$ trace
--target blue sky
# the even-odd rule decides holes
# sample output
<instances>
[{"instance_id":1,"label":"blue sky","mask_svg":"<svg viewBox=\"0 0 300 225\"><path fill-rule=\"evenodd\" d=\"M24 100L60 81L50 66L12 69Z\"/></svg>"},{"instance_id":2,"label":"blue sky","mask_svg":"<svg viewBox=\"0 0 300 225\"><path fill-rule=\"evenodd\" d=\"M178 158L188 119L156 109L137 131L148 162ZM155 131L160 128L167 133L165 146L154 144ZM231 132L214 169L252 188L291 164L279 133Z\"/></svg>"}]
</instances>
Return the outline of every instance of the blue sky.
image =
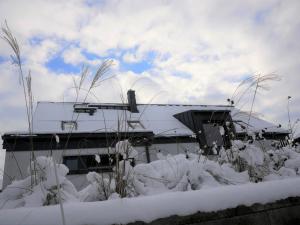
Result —
<instances>
[{"instance_id":1,"label":"blue sky","mask_svg":"<svg viewBox=\"0 0 300 225\"><path fill-rule=\"evenodd\" d=\"M47 62L45 66L51 71L57 73L70 73L79 74L80 72L80 68L78 65L74 65L67 63L66 64L61 56L62 55L57 55L55 56Z\"/></svg>"},{"instance_id":2,"label":"blue sky","mask_svg":"<svg viewBox=\"0 0 300 225\"><path fill-rule=\"evenodd\" d=\"M153 68L153 61L155 58L155 52L151 51L147 52L143 59L135 62L126 62L122 57L127 53L135 54L135 49L129 50L123 50L115 54L113 50L108 54L104 56L99 55L89 52L85 50L82 50L81 53L87 60L100 60L111 59L119 61L120 65L120 71L131 71L137 74L140 74ZM66 73L79 74L81 68L80 64L84 64L83 62L78 64L74 65L70 63L66 63L62 55L63 51L56 54L46 62L45 66L51 71L57 73ZM32 45L37 45L41 43L42 39L33 40L35 41L30 40ZM177 72L172 75L186 77L187 75L183 72Z\"/></svg>"},{"instance_id":3,"label":"blue sky","mask_svg":"<svg viewBox=\"0 0 300 225\"><path fill-rule=\"evenodd\" d=\"M155 52L152 52L150 51L146 53L145 57L141 60L137 62L128 62L124 61L121 57L119 60L120 60L120 66L121 70L126 71L132 71L135 73L139 74L152 69L153 67L153 61L155 57ZM131 52L133 51L128 51Z\"/></svg>"}]
</instances>

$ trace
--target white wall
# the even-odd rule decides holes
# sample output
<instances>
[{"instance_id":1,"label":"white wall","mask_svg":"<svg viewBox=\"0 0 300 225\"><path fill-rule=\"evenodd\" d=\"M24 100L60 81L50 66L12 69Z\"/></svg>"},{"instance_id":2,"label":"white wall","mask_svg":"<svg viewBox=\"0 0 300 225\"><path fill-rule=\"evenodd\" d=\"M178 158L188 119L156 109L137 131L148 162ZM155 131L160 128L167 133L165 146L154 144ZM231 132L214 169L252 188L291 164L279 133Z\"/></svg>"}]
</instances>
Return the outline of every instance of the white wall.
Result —
<instances>
[{"instance_id":1,"label":"white wall","mask_svg":"<svg viewBox=\"0 0 300 225\"><path fill-rule=\"evenodd\" d=\"M0 139L0 190L2 189L3 173L4 169L5 155L5 151L6 150L2 149L2 144L3 142L1 138Z\"/></svg>"},{"instance_id":2,"label":"white wall","mask_svg":"<svg viewBox=\"0 0 300 225\"><path fill-rule=\"evenodd\" d=\"M28 170L30 159L30 151L19 151L15 152L7 152L5 158L5 166L4 171L3 188L10 184L12 180L16 180L24 178L29 175ZM182 143L178 144L174 144L158 144L150 146L149 149L150 157L151 161L157 160L157 153L160 151L163 155L184 153L188 148L189 152L195 152L196 154L198 143ZM52 155L57 163L62 163L63 156L72 155L80 155L103 154L107 154L107 148L91 148L89 149L79 149L57 150L52 150ZM79 175L68 175L68 179L75 185L78 190L80 190L87 185L86 174ZM140 153L136 162L138 164L147 162L145 147L141 146L142 147L134 147ZM46 150L44 151L35 151L35 156L51 156L51 150Z\"/></svg>"},{"instance_id":3,"label":"white wall","mask_svg":"<svg viewBox=\"0 0 300 225\"><path fill-rule=\"evenodd\" d=\"M5 155L5 149L4 151L1 147L0 150L0 190L2 189L3 173L4 169Z\"/></svg>"}]
</instances>

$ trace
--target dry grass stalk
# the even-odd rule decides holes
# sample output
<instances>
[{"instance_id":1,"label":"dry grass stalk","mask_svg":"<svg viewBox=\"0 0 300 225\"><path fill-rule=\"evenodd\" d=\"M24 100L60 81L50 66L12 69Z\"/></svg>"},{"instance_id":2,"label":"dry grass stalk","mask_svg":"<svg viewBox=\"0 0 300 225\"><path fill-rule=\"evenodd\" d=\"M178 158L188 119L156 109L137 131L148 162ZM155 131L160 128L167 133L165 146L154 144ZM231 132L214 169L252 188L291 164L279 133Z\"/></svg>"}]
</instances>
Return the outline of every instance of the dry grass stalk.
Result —
<instances>
[{"instance_id":1,"label":"dry grass stalk","mask_svg":"<svg viewBox=\"0 0 300 225\"><path fill-rule=\"evenodd\" d=\"M12 63L17 66L19 73L19 81L22 87L26 107L26 111L28 126L29 133L32 134L33 130L32 124L33 118L33 99L31 83L31 75L30 70L27 77L25 77L22 66L21 56L19 44L18 44L17 40L12 33L6 21L4 26L2 26L2 39L6 41L12 49L14 54L10 56L12 60ZM30 136L31 155L31 159L29 160L35 161L35 158L33 149L33 145L32 136ZM32 186L36 184L37 180L35 174L32 174ZM32 173L32 168L30 168L30 169Z\"/></svg>"}]
</instances>

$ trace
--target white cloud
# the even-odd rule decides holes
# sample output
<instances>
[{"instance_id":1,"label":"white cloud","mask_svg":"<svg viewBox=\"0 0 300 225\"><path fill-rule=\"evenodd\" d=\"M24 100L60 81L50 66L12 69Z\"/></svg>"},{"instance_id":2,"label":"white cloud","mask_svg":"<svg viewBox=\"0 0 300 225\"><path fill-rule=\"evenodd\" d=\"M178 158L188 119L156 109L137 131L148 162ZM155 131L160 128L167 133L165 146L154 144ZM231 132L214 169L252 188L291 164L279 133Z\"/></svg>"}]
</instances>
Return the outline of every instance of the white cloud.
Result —
<instances>
[{"instance_id":1,"label":"white cloud","mask_svg":"<svg viewBox=\"0 0 300 225\"><path fill-rule=\"evenodd\" d=\"M47 62L54 57L61 55L66 63L74 65L88 64L94 68L102 62L98 59L88 59L82 52L93 53L102 57L114 55L116 64L112 73L118 76L104 82L91 92L97 97L90 96L87 101L118 102L126 95L126 89L135 88L138 102L182 103L203 104L226 104L226 98L231 96L235 88L243 77L257 73L267 74L273 71L281 76L283 81L270 83L271 91L258 93L253 110L263 113L267 118L287 125L287 96L292 95L290 108L293 121L300 116L299 72L300 44L300 19L299 12L300 2L296 0L268 0L228 1L216 0L192 1L168 1L164 0L144 1L138 0L104 1L100 4L87 5L85 0L63 1L31 0L33 1L5 0L0 2L0 20L2 24L6 18L20 44L24 61L24 73L32 69L33 83L33 91L36 101L46 100L51 101L74 100L73 74L53 72L46 67ZM0 58L0 127L2 132L18 129L26 129L25 111L22 90L18 82L17 70L7 62L3 63ZM146 59L150 52L155 53L152 67L140 74L129 71L121 71L123 63L135 63ZM5 42L0 40L0 57L9 57L11 51ZM38 39L37 43L33 44L32 39ZM248 96L248 103L252 97L251 93ZM0 168L2 155L0 153Z\"/></svg>"},{"instance_id":2,"label":"white cloud","mask_svg":"<svg viewBox=\"0 0 300 225\"><path fill-rule=\"evenodd\" d=\"M0 20L6 18L22 44L27 59L34 72L34 89L38 100L61 100L65 89L73 84L70 75L51 72L43 65L54 55L61 52L65 62L74 65L87 64L94 65L99 64L101 60L89 60L81 52L86 51L103 57L113 53L125 62L138 62L145 59L149 52L155 52L153 67L141 75L128 71L115 71L118 75L119 81L111 80L107 81L95 91L102 101L119 101L120 83L124 92L139 80L134 87L137 91L138 100L145 102L152 96L162 91L162 96L153 101L176 102L188 102L196 104L226 104L226 98L230 97L239 80L249 74L275 72L284 77L279 84L272 84L273 90L260 94L255 105L255 111L267 112L266 118L285 121L284 113L280 109L285 103L286 95L293 95L298 102L297 86L300 82L298 74L300 67L298 61L300 55L299 30L300 19L298 13L299 1L293 0L287 2L278 0L258 1L233 1L229 2L219 1L107 1L101 4L85 6L84 1L47 1L37 0L29 2L23 1L1 1L0 6ZM3 86L0 93L9 93L8 68L1 67ZM30 45L28 39L41 36L42 42L35 46ZM9 50L0 42L0 54L7 55ZM293 107L298 114L300 109ZM11 95L21 98L19 94ZM189 76L179 76L183 73Z\"/></svg>"},{"instance_id":3,"label":"white cloud","mask_svg":"<svg viewBox=\"0 0 300 225\"><path fill-rule=\"evenodd\" d=\"M64 62L74 65L79 65L86 61L86 59L82 53L81 52L81 48L75 47L71 47L69 48L63 52L62 57L63 55Z\"/></svg>"},{"instance_id":4,"label":"white cloud","mask_svg":"<svg viewBox=\"0 0 300 225\"><path fill-rule=\"evenodd\" d=\"M75 66L79 66L84 64L92 66L99 66L102 62L102 60L98 59L89 59L85 56L82 53L82 49L78 47L70 46L72 47L68 47L62 54L63 59L65 63L71 64Z\"/></svg>"},{"instance_id":5,"label":"white cloud","mask_svg":"<svg viewBox=\"0 0 300 225\"><path fill-rule=\"evenodd\" d=\"M62 47L61 48L61 43L59 43L59 41L48 39L41 41L41 43L40 44L32 45L24 45L24 49L23 53L26 57L25 64L30 67L42 65L46 63L53 57L57 54Z\"/></svg>"},{"instance_id":6,"label":"white cloud","mask_svg":"<svg viewBox=\"0 0 300 225\"><path fill-rule=\"evenodd\" d=\"M123 61L129 63L134 63L138 62L142 60L142 58L137 56L135 53L130 53L128 52L124 54L123 57Z\"/></svg>"},{"instance_id":7,"label":"white cloud","mask_svg":"<svg viewBox=\"0 0 300 225\"><path fill-rule=\"evenodd\" d=\"M29 2L25 0L10 0L0 2L1 13L0 20L3 21L7 19L12 27L14 27L16 35L22 40L36 35L44 37L45 36L55 36L69 40L78 39L80 27L84 24L86 19L89 15L87 7L82 0L66 1L52 0L54 1L33 0Z\"/></svg>"}]
</instances>

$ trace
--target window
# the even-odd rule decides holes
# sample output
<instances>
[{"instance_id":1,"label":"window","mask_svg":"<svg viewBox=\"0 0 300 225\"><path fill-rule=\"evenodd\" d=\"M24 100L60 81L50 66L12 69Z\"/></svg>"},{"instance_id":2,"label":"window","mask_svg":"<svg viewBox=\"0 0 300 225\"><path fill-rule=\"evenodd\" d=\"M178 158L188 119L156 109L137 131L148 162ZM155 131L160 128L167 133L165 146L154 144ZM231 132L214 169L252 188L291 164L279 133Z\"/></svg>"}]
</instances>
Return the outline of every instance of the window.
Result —
<instances>
[{"instance_id":1,"label":"window","mask_svg":"<svg viewBox=\"0 0 300 225\"><path fill-rule=\"evenodd\" d=\"M87 113L91 116L95 114L93 113L95 113L97 109L95 108L74 108L74 112L77 113Z\"/></svg>"},{"instance_id":2,"label":"window","mask_svg":"<svg viewBox=\"0 0 300 225\"><path fill-rule=\"evenodd\" d=\"M129 106L128 105L118 104L105 104L107 105L95 104L81 103L79 104L74 104L73 108L75 113L87 113L92 116L97 110L98 109L104 109L121 110L129 110Z\"/></svg>"},{"instance_id":3,"label":"window","mask_svg":"<svg viewBox=\"0 0 300 225\"><path fill-rule=\"evenodd\" d=\"M64 130L77 130L78 126L76 121L61 121L61 129Z\"/></svg>"},{"instance_id":4,"label":"window","mask_svg":"<svg viewBox=\"0 0 300 225\"><path fill-rule=\"evenodd\" d=\"M212 147L214 142L217 146L223 146L223 140L222 136L220 132L219 125L215 124L203 124L203 128L205 133L207 144L210 147Z\"/></svg>"},{"instance_id":5,"label":"window","mask_svg":"<svg viewBox=\"0 0 300 225\"><path fill-rule=\"evenodd\" d=\"M75 157L73 158L69 158L65 160L65 164L66 164L70 171L73 171L78 169L78 161L77 156L75 159Z\"/></svg>"},{"instance_id":6,"label":"window","mask_svg":"<svg viewBox=\"0 0 300 225\"><path fill-rule=\"evenodd\" d=\"M145 129L145 128L142 123L138 120L128 120L127 122L130 128L135 129Z\"/></svg>"},{"instance_id":7,"label":"window","mask_svg":"<svg viewBox=\"0 0 300 225\"><path fill-rule=\"evenodd\" d=\"M68 156L64 156L63 161L63 162L69 169L69 174L85 174L91 171L100 172L112 172L113 166L114 166L116 162L116 158L115 154L107 155L109 154L101 154L99 155L84 155ZM123 156L119 156L121 161Z\"/></svg>"}]
</instances>

